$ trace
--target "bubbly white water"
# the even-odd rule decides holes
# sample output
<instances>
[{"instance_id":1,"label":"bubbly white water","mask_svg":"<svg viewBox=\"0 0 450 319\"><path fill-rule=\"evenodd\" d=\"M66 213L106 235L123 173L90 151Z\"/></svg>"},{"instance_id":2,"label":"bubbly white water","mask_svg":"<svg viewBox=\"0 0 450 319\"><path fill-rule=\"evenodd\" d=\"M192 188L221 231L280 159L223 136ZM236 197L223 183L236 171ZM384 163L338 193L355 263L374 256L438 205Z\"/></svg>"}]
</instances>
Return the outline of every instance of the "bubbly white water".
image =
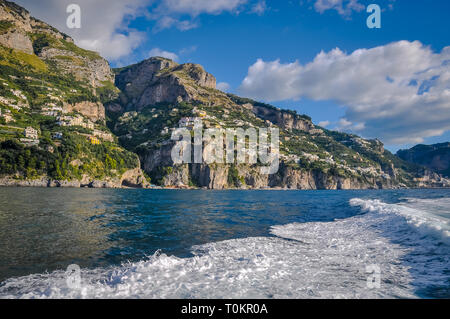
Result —
<instances>
[{"instance_id":1,"label":"bubbly white water","mask_svg":"<svg viewBox=\"0 0 450 319\"><path fill-rule=\"evenodd\" d=\"M434 201L435 212L427 213L424 209L429 205L414 199L402 204L386 204L376 200L352 199L351 205L361 207L363 214L351 218L329 222L298 223L272 227L273 237L263 237L238 239L192 247L195 258L179 258L158 253L144 261L104 269L82 270L80 289L68 289L65 271L9 279L0 286L0 298L413 298L418 297L416 290L443 287L448 290L450 253L448 242L448 221L442 216L444 203ZM377 289L368 289L366 268L370 265L377 265L381 271L381 287Z\"/></svg>"}]
</instances>

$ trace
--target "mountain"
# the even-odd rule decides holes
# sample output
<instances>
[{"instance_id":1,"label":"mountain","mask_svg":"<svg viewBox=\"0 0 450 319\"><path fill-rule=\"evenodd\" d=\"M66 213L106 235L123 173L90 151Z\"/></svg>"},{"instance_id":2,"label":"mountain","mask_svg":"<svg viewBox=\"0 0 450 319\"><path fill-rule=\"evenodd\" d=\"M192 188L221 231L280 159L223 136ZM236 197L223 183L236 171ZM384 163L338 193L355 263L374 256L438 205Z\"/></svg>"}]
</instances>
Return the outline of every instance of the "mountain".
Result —
<instances>
[{"instance_id":1,"label":"mountain","mask_svg":"<svg viewBox=\"0 0 450 319\"><path fill-rule=\"evenodd\" d=\"M426 167L433 171L446 177L450 177L450 142L446 142L448 143L443 143L431 145L418 145L410 149L406 150L401 150L397 152L397 156L398 156L404 160L413 163Z\"/></svg>"},{"instance_id":2,"label":"mountain","mask_svg":"<svg viewBox=\"0 0 450 319\"><path fill-rule=\"evenodd\" d=\"M0 0L0 185L119 187L123 186L146 187L149 179L154 183L166 187L199 187L213 189L237 188L248 189L272 188L307 189L369 189L411 187L433 187L450 186L449 181L419 165L407 162L385 150L383 144L377 140L367 140L355 135L327 130L314 124L308 116L216 90L216 78L199 65L190 63L182 64L160 57L154 57L133 65L118 69L111 69L107 61L96 53L77 47L71 38L45 23L34 18L24 9L11 2ZM175 142L171 140L171 132L190 117L201 117L205 128L280 128L280 162L278 173L270 175L261 174L261 164L173 164L171 153Z\"/></svg>"},{"instance_id":3,"label":"mountain","mask_svg":"<svg viewBox=\"0 0 450 319\"><path fill-rule=\"evenodd\" d=\"M166 58L154 57L134 65L115 70L116 78L115 82L120 92L117 98L105 104L109 118L108 126L118 137L121 145L140 156L142 167L155 183L168 187L183 187L194 186L212 189L237 188L341 189L351 189L443 186L447 182L439 177L424 179L425 169L404 161L385 150L383 144L377 140L365 140L355 135L332 131L316 126L308 116L300 115L293 111L280 109L273 106L219 91L215 86L215 78L199 65L189 63L179 64ZM195 164L173 165L171 154L174 143L171 139L171 131L178 126L182 118L202 116L204 128L263 128L276 127L280 128L281 150L281 162L279 171L272 175L261 175L258 165Z\"/></svg>"},{"instance_id":4,"label":"mountain","mask_svg":"<svg viewBox=\"0 0 450 319\"><path fill-rule=\"evenodd\" d=\"M136 155L120 147L105 124L105 111L102 101L105 97L116 94L117 90L114 84L114 75L107 61L94 52L84 50L76 46L71 38L45 23L30 16L29 12L12 2L0 0L0 168L1 184L38 185L99 186L144 185L145 180L139 166L139 161Z\"/></svg>"}]
</instances>

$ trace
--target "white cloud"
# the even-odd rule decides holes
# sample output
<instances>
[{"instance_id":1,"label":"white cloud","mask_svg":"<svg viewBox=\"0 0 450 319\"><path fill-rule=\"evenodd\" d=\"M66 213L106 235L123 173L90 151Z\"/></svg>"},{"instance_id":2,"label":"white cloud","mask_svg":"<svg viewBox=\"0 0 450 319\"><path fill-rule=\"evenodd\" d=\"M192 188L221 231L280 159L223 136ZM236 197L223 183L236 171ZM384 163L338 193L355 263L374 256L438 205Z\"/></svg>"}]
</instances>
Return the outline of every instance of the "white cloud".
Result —
<instances>
[{"instance_id":1,"label":"white cloud","mask_svg":"<svg viewBox=\"0 0 450 319\"><path fill-rule=\"evenodd\" d=\"M217 89L221 91L226 92L230 89L230 87L229 83L225 82L220 82L218 83L217 84Z\"/></svg>"},{"instance_id":2,"label":"white cloud","mask_svg":"<svg viewBox=\"0 0 450 319\"><path fill-rule=\"evenodd\" d=\"M356 0L315 0L314 7L317 12L322 13L328 10L333 10L337 11L340 15L345 16L349 16L354 11L361 12L365 7Z\"/></svg>"},{"instance_id":3,"label":"white cloud","mask_svg":"<svg viewBox=\"0 0 450 319\"><path fill-rule=\"evenodd\" d=\"M162 57L173 60L174 61L178 61L179 58L177 54L172 52L162 50L159 48L154 48L149 52L149 56L152 57Z\"/></svg>"},{"instance_id":4,"label":"white cloud","mask_svg":"<svg viewBox=\"0 0 450 319\"><path fill-rule=\"evenodd\" d=\"M81 15L82 25L81 29L69 29L66 25L66 20L68 16L66 9L69 4L73 3L73 0L16 0L15 2L29 10L32 15L46 22L74 38L77 44L86 49L97 51L103 56L109 59L114 60L121 58L128 55L136 48L140 45L144 38L144 34L129 27L129 21L133 18L143 14L146 6L150 0L97 0L93 1L87 0L77 0L76 2L81 8Z\"/></svg>"},{"instance_id":5,"label":"white cloud","mask_svg":"<svg viewBox=\"0 0 450 319\"><path fill-rule=\"evenodd\" d=\"M336 128L335 129L339 131L344 131L358 133L365 129L365 124L363 123L354 123L350 121L345 118L341 118L338 122L338 124Z\"/></svg>"},{"instance_id":6,"label":"white cloud","mask_svg":"<svg viewBox=\"0 0 450 319\"><path fill-rule=\"evenodd\" d=\"M380 137L386 142L396 144L422 142L424 138L441 135L450 128L450 47L446 47L439 54L418 42L400 41L370 49L360 49L348 54L337 48L327 53L320 52L311 63L303 65L296 61L292 63L282 63L278 60L270 62L266 62L260 59L249 68L247 77L243 81L240 88L241 94L254 98L268 101L297 100L304 97L317 101L330 100L347 107L345 118L338 126L344 129L358 131L366 137Z\"/></svg>"},{"instance_id":7,"label":"white cloud","mask_svg":"<svg viewBox=\"0 0 450 319\"><path fill-rule=\"evenodd\" d=\"M246 3L248 0L163 0L161 7L168 11L172 13L187 14L193 16L197 16L203 13L214 14L219 14L225 11L231 12L235 10L242 4Z\"/></svg>"},{"instance_id":8,"label":"white cloud","mask_svg":"<svg viewBox=\"0 0 450 319\"><path fill-rule=\"evenodd\" d=\"M33 16L46 22L74 38L76 44L86 49L99 52L105 58L119 62L125 62L133 52L137 48L145 41L146 33L130 27L130 22L138 17L143 16L154 23L153 31L156 32L173 27L185 32L200 25L198 16L202 14L218 15L225 12L238 13L249 0L126 0L80 0L74 1L81 7L82 29L69 29L66 25L67 15L66 10L68 5L75 2L71 0L14 0L20 5L30 11Z\"/></svg>"},{"instance_id":9,"label":"white cloud","mask_svg":"<svg viewBox=\"0 0 450 319\"><path fill-rule=\"evenodd\" d=\"M181 20L168 16L156 16L152 13L151 19L156 20L156 24L154 28L153 29L154 32L157 32L174 27L181 31L185 31L193 29L198 27L198 22L191 20Z\"/></svg>"},{"instance_id":10,"label":"white cloud","mask_svg":"<svg viewBox=\"0 0 450 319\"><path fill-rule=\"evenodd\" d=\"M318 126L326 128L327 127L331 124L330 121L326 120L328 121L322 121L318 123Z\"/></svg>"},{"instance_id":11,"label":"white cloud","mask_svg":"<svg viewBox=\"0 0 450 319\"><path fill-rule=\"evenodd\" d=\"M198 27L199 23L196 19L199 15L204 14L218 15L224 12L239 12L239 8L247 2L247 0L161 0L154 8L148 16L151 19L156 20L155 32L174 27L182 31L189 30Z\"/></svg>"},{"instance_id":12,"label":"white cloud","mask_svg":"<svg viewBox=\"0 0 450 319\"><path fill-rule=\"evenodd\" d=\"M265 0L259 0L258 2L254 4L250 12L258 15L262 15L266 12L268 8Z\"/></svg>"}]
</instances>

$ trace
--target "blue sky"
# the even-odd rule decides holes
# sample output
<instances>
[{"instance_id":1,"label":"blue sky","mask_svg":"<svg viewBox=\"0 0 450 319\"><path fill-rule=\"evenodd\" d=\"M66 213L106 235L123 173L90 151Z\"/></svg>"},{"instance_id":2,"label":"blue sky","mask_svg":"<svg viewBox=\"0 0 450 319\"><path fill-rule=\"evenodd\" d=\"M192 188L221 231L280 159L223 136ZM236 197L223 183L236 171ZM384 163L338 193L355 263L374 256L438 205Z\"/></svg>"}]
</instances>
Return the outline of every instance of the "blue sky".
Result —
<instances>
[{"instance_id":1,"label":"blue sky","mask_svg":"<svg viewBox=\"0 0 450 319\"><path fill-rule=\"evenodd\" d=\"M421 143L432 143L450 140L450 87L448 78L450 49L443 49L450 45L450 0L421 1L417 0L305 0L301 1L243 0L162 0L98 1L79 0L84 20L82 30L65 29L65 14L57 15L55 10L64 10L64 1L42 0L40 5L30 0L17 0L36 16L54 25L74 37L78 44L89 49L95 49L108 58L113 67L137 62L154 54L175 57L179 63L192 62L202 64L230 92L269 102L277 106L293 109L311 116L315 123L328 124L327 128L351 131L368 138L380 137L391 151ZM369 29L366 25L368 14L365 9L369 3L377 3L382 9L382 29ZM421 83L428 83L432 77L439 80L419 95ZM417 73L417 89L405 84L415 79ZM323 50L325 57L308 67ZM357 54L352 53L360 49L375 49ZM402 68L391 67L391 63L403 64ZM351 72L365 73L360 79ZM354 86L357 98L350 97ZM277 83L281 86L276 90L270 83ZM369 83L367 77L373 77Z\"/></svg>"}]
</instances>

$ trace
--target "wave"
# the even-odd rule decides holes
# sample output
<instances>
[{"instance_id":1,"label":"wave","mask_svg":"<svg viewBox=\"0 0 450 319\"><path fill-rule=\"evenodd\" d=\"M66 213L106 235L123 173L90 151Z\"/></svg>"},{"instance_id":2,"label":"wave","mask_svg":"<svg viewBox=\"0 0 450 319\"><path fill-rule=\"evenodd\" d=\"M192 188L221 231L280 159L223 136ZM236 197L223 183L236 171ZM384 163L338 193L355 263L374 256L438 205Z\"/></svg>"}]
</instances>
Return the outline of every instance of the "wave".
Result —
<instances>
[{"instance_id":1,"label":"wave","mask_svg":"<svg viewBox=\"0 0 450 319\"><path fill-rule=\"evenodd\" d=\"M350 218L328 222L295 223L271 228L272 237L260 237L236 239L192 247L193 258L180 258L159 253L141 261L108 268L86 269L81 270L81 284L75 289L68 287L66 273L62 271L9 279L0 285L0 298L227 298L416 298L421 296L421 292L427 296L437 296L428 289L448 297L450 284L448 270L450 252L447 244L424 235L421 230L437 230L431 234L436 237L438 229L431 217L425 221L412 214L408 206L386 204L379 201L359 199L352 199L351 205L360 207L364 213ZM377 289L371 289L367 283L370 275L367 271L367 266L376 265L380 270L381 286ZM441 234L446 234L442 227Z\"/></svg>"},{"instance_id":2,"label":"wave","mask_svg":"<svg viewBox=\"0 0 450 319\"><path fill-rule=\"evenodd\" d=\"M407 198L406 202L398 204L388 204L384 203L379 200L365 200L356 198L351 200L350 203L353 206L359 206L364 212L376 212L380 214L389 214L398 216L397 223L395 226L402 226L409 225L424 236L430 236L448 245L450 244L450 198L432 199L427 199Z\"/></svg>"}]
</instances>

